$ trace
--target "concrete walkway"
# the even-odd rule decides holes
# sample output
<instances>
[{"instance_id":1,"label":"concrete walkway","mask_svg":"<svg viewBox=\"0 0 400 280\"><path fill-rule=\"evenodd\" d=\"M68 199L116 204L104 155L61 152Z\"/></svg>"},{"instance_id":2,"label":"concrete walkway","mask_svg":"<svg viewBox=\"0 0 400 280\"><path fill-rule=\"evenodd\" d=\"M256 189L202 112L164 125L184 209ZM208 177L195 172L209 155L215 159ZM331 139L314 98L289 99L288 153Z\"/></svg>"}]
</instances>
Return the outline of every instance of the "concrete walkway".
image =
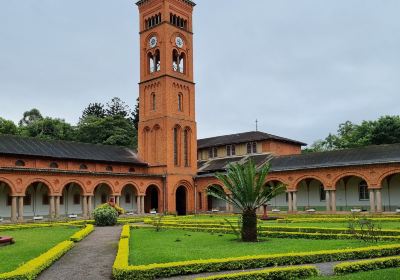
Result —
<instances>
[{"instance_id":1,"label":"concrete walkway","mask_svg":"<svg viewBox=\"0 0 400 280\"><path fill-rule=\"evenodd\" d=\"M75 247L68 252L55 263L41 274L37 279L40 280L78 280L82 279L89 280L94 280L111 279L112 273L112 266L117 252L117 248L121 230L121 227L96 227L95 231L83 240L75 245Z\"/></svg>"}]
</instances>

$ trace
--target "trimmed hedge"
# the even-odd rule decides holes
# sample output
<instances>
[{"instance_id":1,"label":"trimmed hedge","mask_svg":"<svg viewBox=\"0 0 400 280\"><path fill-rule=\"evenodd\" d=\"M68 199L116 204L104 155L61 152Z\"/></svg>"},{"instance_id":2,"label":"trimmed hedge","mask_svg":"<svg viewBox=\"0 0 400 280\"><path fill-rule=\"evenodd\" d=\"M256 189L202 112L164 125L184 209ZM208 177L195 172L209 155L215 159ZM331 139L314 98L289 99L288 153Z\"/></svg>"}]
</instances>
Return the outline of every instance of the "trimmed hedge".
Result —
<instances>
[{"instance_id":1,"label":"trimmed hedge","mask_svg":"<svg viewBox=\"0 0 400 280\"><path fill-rule=\"evenodd\" d=\"M392 245L386 245L361 248L337 250L330 250L313 252L291 253L269 255L249 256L218 259L198 260L133 266L129 266L128 262L129 258L129 238L121 238L119 244L118 252L113 267L113 275L116 280L134 279L138 280L143 279L154 279L158 277L169 277L179 275L195 274L205 272L213 272L227 270L233 270L259 268L286 265L295 265L309 263L315 263L356 259L374 258L378 257L400 255L400 244Z\"/></svg>"},{"instance_id":2,"label":"trimmed hedge","mask_svg":"<svg viewBox=\"0 0 400 280\"><path fill-rule=\"evenodd\" d=\"M121 240L123 238L130 238L130 226L128 225L124 225L121 232L121 238L120 236Z\"/></svg>"},{"instance_id":3,"label":"trimmed hedge","mask_svg":"<svg viewBox=\"0 0 400 280\"><path fill-rule=\"evenodd\" d=\"M74 242L78 242L80 241L87 236L92 232L94 231L94 226L90 224L87 224L85 228L77 232L73 235L71 236L70 240Z\"/></svg>"},{"instance_id":4,"label":"trimmed hedge","mask_svg":"<svg viewBox=\"0 0 400 280\"><path fill-rule=\"evenodd\" d=\"M347 262L339 264L334 267L334 270L335 274L340 275L357 272L366 271L389 268L400 267L400 256L396 256L398 257L389 257L370 260L359 261L355 262Z\"/></svg>"},{"instance_id":5,"label":"trimmed hedge","mask_svg":"<svg viewBox=\"0 0 400 280\"><path fill-rule=\"evenodd\" d=\"M315 266L301 266L297 267L292 267L278 268L266 269L257 271L247 272L232 273L219 275L208 277L200 278L196 278L196 280L227 280L231 279L242 280L282 280L303 279L318 276L319 272Z\"/></svg>"},{"instance_id":6,"label":"trimmed hedge","mask_svg":"<svg viewBox=\"0 0 400 280\"><path fill-rule=\"evenodd\" d=\"M0 274L0 280L31 280L36 278L39 274L53 263L63 255L74 246L74 242L70 241L65 241L60 243L48 251L36 258L31 260L19 267L15 270L7 273Z\"/></svg>"}]
</instances>

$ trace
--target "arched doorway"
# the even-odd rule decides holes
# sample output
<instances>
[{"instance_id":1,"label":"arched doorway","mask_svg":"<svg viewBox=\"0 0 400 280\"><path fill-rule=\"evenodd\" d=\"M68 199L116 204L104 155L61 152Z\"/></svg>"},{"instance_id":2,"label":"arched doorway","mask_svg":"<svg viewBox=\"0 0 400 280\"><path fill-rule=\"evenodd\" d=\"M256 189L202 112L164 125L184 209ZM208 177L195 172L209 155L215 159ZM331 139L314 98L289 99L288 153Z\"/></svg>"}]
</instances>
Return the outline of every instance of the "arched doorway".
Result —
<instances>
[{"instance_id":1,"label":"arched doorway","mask_svg":"<svg viewBox=\"0 0 400 280\"><path fill-rule=\"evenodd\" d=\"M358 209L361 211L369 211L370 207L369 196L369 191L367 182L363 178L353 175L355 176L346 176L339 179L336 184L336 203L338 211L349 211L353 209Z\"/></svg>"},{"instance_id":2,"label":"arched doorway","mask_svg":"<svg viewBox=\"0 0 400 280\"><path fill-rule=\"evenodd\" d=\"M120 204L120 206L128 212L133 212L133 213L138 211L137 206L137 190L135 186L131 184L127 184L129 185L124 186L121 193Z\"/></svg>"},{"instance_id":3,"label":"arched doorway","mask_svg":"<svg viewBox=\"0 0 400 280\"><path fill-rule=\"evenodd\" d=\"M108 184L102 183L98 185L97 185L94 191L94 206L95 208L100 205L105 203L109 202L110 199L112 194L112 189Z\"/></svg>"},{"instance_id":4,"label":"arched doorway","mask_svg":"<svg viewBox=\"0 0 400 280\"><path fill-rule=\"evenodd\" d=\"M187 209L187 192L185 187L184 186L180 186L176 191L176 209L177 215L181 216L186 215Z\"/></svg>"},{"instance_id":5,"label":"arched doorway","mask_svg":"<svg viewBox=\"0 0 400 280\"><path fill-rule=\"evenodd\" d=\"M83 189L79 184L75 183L70 183L66 185L65 186L62 192L62 196L60 198L60 214L62 215L66 215L66 216L74 214L78 215L82 215L83 211L82 207L82 203Z\"/></svg>"},{"instance_id":6,"label":"arched doorway","mask_svg":"<svg viewBox=\"0 0 400 280\"><path fill-rule=\"evenodd\" d=\"M211 211L215 212L222 211L227 211L226 202L220 199L210 195L207 195L207 211ZM213 186L208 187L208 190L213 189L218 189L219 191L223 191L223 189L221 186L217 185L213 185Z\"/></svg>"},{"instance_id":7,"label":"arched doorway","mask_svg":"<svg viewBox=\"0 0 400 280\"><path fill-rule=\"evenodd\" d=\"M11 189L8 184L0 181L0 217L9 218L11 217L11 208L12 200L11 193L12 193Z\"/></svg>"},{"instance_id":8,"label":"arched doorway","mask_svg":"<svg viewBox=\"0 0 400 280\"><path fill-rule=\"evenodd\" d=\"M45 216L49 215L50 204L50 200L49 193L50 193L49 188L45 183L39 182L34 182L28 186L25 192L25 196L23 200L24 204L24 208L23 210L24 216L32 217L37 216Z\"/></svg>"},{"instance_id":9,"label":"arched doorway","mask_svg":"<svg viewBox=\"0 0 400 280\"><path fill-rule=\"evenodd\" d=\"M287 211L288 209L288 195L284 190L283 192L271 199L268 203L269 205L270 203L271 208L274 209L281 211ZM267 187L272 187L274 188L280 185L284 186L286 185L282 182L278 180L270 180L272 181L268 181L265 185Z\"/></svg>"},{"instance_id":10,"label":"arched doorway","mask_svg":"<svg viewBox=\"0 0 400 280\"><path fill-rule=\"evenodd\" d=\"M152 185L148 187L146 191L145 201L144 205L145 203L144 209L145 207L145 213L149 213L152 211L160 212L159 205L159 190L157 186L153 185Z\"/></svg>"},{"instance_id":11,"label":"arched doorway","mask_svg":"<svg viewBox=\"0 0 400 280\"><path fill-rule=\"evenodd\" d=\"M317 211L326 211L326 193L323 184L320 180L313 178L305 178L298 183L297 188L297 209L300 211L305 211L310 209L314 209Z\"/></svg>"},{"instance_id":12,"label":"arched doorway","mask_svg":"<svg viewBox=\"0 0 400 280\"><path fill-rule=\"evenodd\" d=\"M400 209L400 173L396 173L386 177L383 179L381 184L382 188L382 207L383 211L392 212L397 211L395 210Z\"/></svg>"}]
</instances>

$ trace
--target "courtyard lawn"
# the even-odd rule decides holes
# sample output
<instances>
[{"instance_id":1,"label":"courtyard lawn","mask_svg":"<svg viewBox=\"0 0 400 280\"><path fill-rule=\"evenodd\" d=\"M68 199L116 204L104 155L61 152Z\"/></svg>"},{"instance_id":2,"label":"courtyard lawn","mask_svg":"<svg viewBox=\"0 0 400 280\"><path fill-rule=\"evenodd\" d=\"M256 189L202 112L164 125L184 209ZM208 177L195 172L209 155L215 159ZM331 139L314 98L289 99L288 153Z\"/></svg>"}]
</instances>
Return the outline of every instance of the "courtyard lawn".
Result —
<instances>
[{"instance_id":1,"label":"courtyard lawn","mask_svg":"<svg viewBox=\"0 0 400 280\"><path fill-rule=\"evenodd\" d=\"M203 232L193 232L181 230L164 230L157 232L152 228L145 229L132 229L130 243L130 257L129 261L131 265L137 265L203 259L217 258L236 257L252 255L275 254L279 253L302 252L362 247L376 245L376 243L367 243L357 240L320 240L298 239L269 238L257 243L244 243L236 241L236 236L231 234L214 234Z\"/></svg>"},{"instance_id":2,"label":"courtyard lawn","mask_svg":"<svg viewBox=\"0 0 400 280\"><path fill-rule=\"evenodd\" d=\"M394 268L390 269L386 269L371 271L355 273L341 276L323 277L310 278L310 280L377 280L375 279L384 280L399 280L400 278L400 268Z\"/></svg>"},{"instance_id":3,"label":"courtyard lawn","mask_svg":"<svg viewBox=\"0 0 400 280\"><path fill-rule=\"evenodd\" d=\"M8 230L0 231L0 236L11 236L15 239L15 244L8 246L0 247L0 273L8 272L14 270L20 265L40 255L56 245L57 244L68 239L72 235L81 229L77 227L73 227L55 226L56 227L36 228L30 229Z\"/></svg>"},{"instance_id":4,"label":"courtyard lawn","mask_svg":"<svg viewBox=\"0 0 400 280\"><path fill-rule=\"evenodd\" d=\"M272 226L293 227L311 227L332 228L346 228L350 225L349 224L348 222L323 222L325 223L320 222L316 223L312 222L290 223L265 222L261 222L260 224L267 226ZM400 223L398 222L375 222L375 224L380 226L383 229L391 229L400 230Z\"/></svg>"}]
</instances>

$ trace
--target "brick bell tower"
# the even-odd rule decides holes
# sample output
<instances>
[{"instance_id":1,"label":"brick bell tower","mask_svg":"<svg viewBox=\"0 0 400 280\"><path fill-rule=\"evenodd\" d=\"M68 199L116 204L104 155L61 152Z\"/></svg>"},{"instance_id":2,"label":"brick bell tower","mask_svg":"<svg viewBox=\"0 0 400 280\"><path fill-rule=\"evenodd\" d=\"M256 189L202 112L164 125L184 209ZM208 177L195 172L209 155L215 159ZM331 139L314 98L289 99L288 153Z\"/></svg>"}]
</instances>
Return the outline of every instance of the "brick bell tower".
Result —
<instances>
[{"instance_id":1,"label":"brick bell tower","mask_svg":"<svg viewBox=\"0 0 400 280\"><path fill-rule=\"evenodd\" d=\"M139 8L140 18L140 86L139 100L140 108L138 139L138 151L141 158L150 164L150 173L166 175L164 190L159 190L164 198L164 211L173 212L184 214L194 211L194 177L197 172L197 128L195 118L195 85L193 81L193 48L192 15L195 4L189 0L142 0L136 3Z\"/></svg>"}]
</instances>

